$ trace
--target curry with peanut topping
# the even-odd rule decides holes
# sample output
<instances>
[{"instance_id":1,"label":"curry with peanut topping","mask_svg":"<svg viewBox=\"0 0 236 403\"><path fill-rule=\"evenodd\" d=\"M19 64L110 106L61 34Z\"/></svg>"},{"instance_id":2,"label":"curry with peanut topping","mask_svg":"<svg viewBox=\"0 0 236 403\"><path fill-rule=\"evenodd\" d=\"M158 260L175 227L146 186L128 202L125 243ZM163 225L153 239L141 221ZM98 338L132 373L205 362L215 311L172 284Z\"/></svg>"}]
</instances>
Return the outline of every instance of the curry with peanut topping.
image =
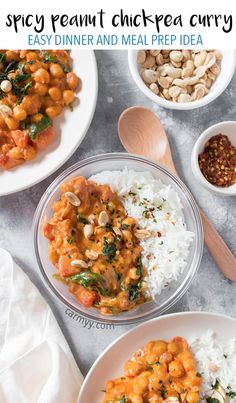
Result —
<instances>
[{"instance_id":1,"label":"curry with peanut topping","mask_svg":"<svg viewBox=\"0 0 236 403\"><path fill-rule=\"evenodd\" d=\"M5 169L10 169L25 162L33 159L39 151L44 150L52 141L54 137L53 122L53 118L61 114L65 106L71 107L75 98L75 92L79 89L80 81L76 74L72 71L70 55L68 51L60 50L0 50L0 168Z\"/></svg>"},{"instance_id":2,"label":"curry with peanut topping","mask_svg":"<svg viewBox=\"0 0 236 403\"><path fill-rule=\"evenodd\" d=\"M106 387L103 403L111 403L115 402L126 403L162 403L160 402L173 403L183 402L190 403L197 403L200 399L199 395L202 376L196 371L196 362L187 342L183 337L175 337L169 342L162 340L151 341L143 348L138 350L131 359L126 362L123 376L119 378L108 381Z\"/></svg>"},{"instance_id":3,"label":"curry with peanut topping","mask_svg":"<svg viewBox=\"0 0 236 403\"><path fill-rule=\"evenodd\" d=\"M100 185L81 176L61 184L61 196L53 206L53 216L44 226L44 234L49 242L49 256L51 261L56 268L56 278L68 285L70 291L83 306L87 308L94 307L100 310L102 314L114 314L132 309L147 300L145 293L145 281L146 271L142 264L139 228L135 219L127 215L124 207L118 195L112 191L109 185Z\"/></svg>"}]
</instances>

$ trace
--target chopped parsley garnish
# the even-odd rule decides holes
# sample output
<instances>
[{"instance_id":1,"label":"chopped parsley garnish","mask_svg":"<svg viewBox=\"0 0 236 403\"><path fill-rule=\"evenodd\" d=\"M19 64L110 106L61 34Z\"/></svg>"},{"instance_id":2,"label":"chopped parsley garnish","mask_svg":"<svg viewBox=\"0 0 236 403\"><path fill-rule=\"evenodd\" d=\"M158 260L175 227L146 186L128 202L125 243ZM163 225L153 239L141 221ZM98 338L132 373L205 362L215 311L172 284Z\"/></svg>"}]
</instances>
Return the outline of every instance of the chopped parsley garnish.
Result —
<instances>
[{"instance_id":1,"label":"chopped parsley garnish","mask_svg":"<svg viewBox=\"0 0 236 403\"><path fill-rule=\"evenodd\" d=\"M72 235L71 237L67 239L67 243L70 244L72 244L74 240L74 236Z\"/></svg>"},{"instance_id":2,"label":"chopped parsley garnish","mask_svg":"<svg viewBox=\"0 0 236 403\"><path fill-rule=\"evenodd\" d=\"M230 397L231 398L235 398L236 396L236 392L232 390L231 386L229 385L227 386L228 392L227 390L226 395Z\"/></svg>"},{"instance_id":3,"label":"chopped parsley garnish","mask_svg":"<svg viewBox=\"0 0 236 403\"><path fill-rule=\"evenodd\" d=\"M224 358L227 359L228 355L227 354L223 354Z\"/></svg>"},{"instance_id":4,"label":"chopped parsley garnish","mask_svg":"<svg viewBox=\"0 0 236 403\"><path fill-rule=\"evenodd\" d=\"M104 238L104 242L103 246L102 253L103 256L107 256L108 258L109 263L111 263L114 259L116 255L117 247L116 249L116 244L114 242L108 243L108 242L105 236Z\"/></svg>"},{"instance_id":5,"label":"chopped parsley garnish","mask_svg":"<svg viewBox=\"0 0 236 403\"><path fill-rule=\"evenodd\" d=\"M197 372L196 375L198 377L202 377L201 373Z\"/></svg>"},{"instance_id":6,"label":"chopped parsley garnish","mask_svg":"<svg viewBox=\"0 0 236 403\"><path fill-rule=\"evenodd\" d=\"M88 219L80 214L78 214L77 217L77 221L83 223L85 226L85 224L89 224L89 223Z\"/></svg>"},{"instance_id":7,"label":"chopped parsley garnish","mask_svg":"<svg viewBox=\"0 0 236 403\"><path fill-rule=\"evenodd\" d=\"M125 230L129 228L129 225L127 224L121 224L121 230Z\"/></svg>"},{"instance_id":8,"label":"chopped parsley garnish","mask_svg":"<svg viewBox=\"0 0 236 403\"><path fill-rule=\"evenodd\" d=\"M162 388L161 390L161 394L162 398L164 398L165 399L167 395L167 389L166 388Z\"/></svg>"},{"instance_id":9,"label":"chopped parsley garnish","mask_svg":"<svg viewBox=\"0 0 236 403\"><path fill-rule=\"evenodd\" d=\"M136 196L136 193L131 191L130 191L127 193L131 196Z\"/></svg>"}]
</instances>

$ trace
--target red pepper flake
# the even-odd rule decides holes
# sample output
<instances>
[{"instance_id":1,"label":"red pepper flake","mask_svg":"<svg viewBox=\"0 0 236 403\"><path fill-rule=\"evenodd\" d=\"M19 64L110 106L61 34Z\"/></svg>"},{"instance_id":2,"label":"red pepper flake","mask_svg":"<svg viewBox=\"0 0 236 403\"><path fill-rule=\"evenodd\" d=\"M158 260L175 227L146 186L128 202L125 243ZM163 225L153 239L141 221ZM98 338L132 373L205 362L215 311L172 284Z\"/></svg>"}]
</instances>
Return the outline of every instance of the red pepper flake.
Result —
<instances>
[{"instance_id":1,"label":"red pepper flake","mask_svg":"<svg viewBox=\"0 0 236 403\"><path fill-rule=\"evenodd\" d=\"M157 231L157 236L160 237L161 237L161 232Z\"/></svg>"},{"instance_id":2,"label":"red pepper flake","mask_svg":"<svg viewBox=\"0 0 236 403\"><path fill-rule=\"evenodd\" d=\"M198 160L200 169L203 174L207 180L215 186L226 187L233 185L236 181L236 149L231 143L228 137L222 134L218 134L210 138L205 145L203 152L199 155Z\"/></svg>"}]
</instances>

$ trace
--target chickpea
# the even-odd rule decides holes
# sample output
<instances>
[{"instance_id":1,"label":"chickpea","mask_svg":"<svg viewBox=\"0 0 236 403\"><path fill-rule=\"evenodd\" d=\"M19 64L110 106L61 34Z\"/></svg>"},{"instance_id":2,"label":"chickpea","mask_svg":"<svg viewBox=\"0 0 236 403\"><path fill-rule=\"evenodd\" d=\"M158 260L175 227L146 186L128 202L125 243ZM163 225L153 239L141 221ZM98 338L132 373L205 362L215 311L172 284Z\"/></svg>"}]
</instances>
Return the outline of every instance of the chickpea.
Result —
<instances>
[{"instance_id":1,"label":"chickpea","mask_svg":"<svg viewBox=\"0 0 236 403\"><path fill-rule=\"evenodd\" d=\"M197 375L195 371L190 371L189 370L188 375L187 381L188 385L193 386L200 386L201 382L201 376L197 376Z\"/></svg>"},{"instance_id":2,"label":"chickpea","mask_svg":"<svg viewBox=\"0 0 236 403\"><path fill-rule=\"evenodd\" d=\"M74 100L75 96L73 91L71 90L64 90L63 93L63 99L66 105L67 105L71 104Z\"/></svg>"},{"instance_id":3,"label":"chickpea","mask_svg":"<svg viewBox=\"0 0 236 403\"><path fill-rule=\"evenodd\" d=\"M37 55L36 52L30 51L31 52L27 52L25 56L27 61L27 62L36 60L37 59Z\"/></svg>"},{"instance_id":4,"label":"chickpea","mask_svg":"<svg viewBox=\"0 0 236 403\"><path fill-rule=\"evenodd\" d=\"M33 117L32 115L31 121L36 123L40 121L43 117L43 114L39 113L35 114Z\"/></svg>"},{"instance_id":5,"label":"chickpea","mask_svg":"<svg viewBox=\"0 0 236 403\"><path fill-rule=\"evenodd\" d=\"M179 350L179 348L178 344L174 342L170 342L169 344L168 342L168 351L172 354L177 354Z\"/></svg>"},{"instance_id":6,"label":"chickpea","mask_svg":"<svg viewBox=\"0 0 236 403\"><path fill-rule=\"evenodd\" d=\"M40 95L42 96L46 95L48 90L48 86L46 84L38 83L39 82L35 83L34 88L35 92Z\"/></svg>"},{"instance_id":7,"label":"chickpea","mask_svg":"<svg viewBox=\"0 0 236 403\"><path fill-rule=\"evenodd\" d=\"M57 116L62 112L62 108L61 105L54 105L56 106L51 106L47 107L45 111L48 116L52 119Z\"/></svg>"},{"instance_id":8,"label":"chickpea","mask_svg":"<svg viewBox=\"0 0 236 403\"><path fill-rule=\"evenodd\" d=\"M65 75L64 74L62 67L58 64L56 63L54 63L50 65L50 72L52 76L57 78L61 78Z\"/></svg>"},{"instance_id":9,"label":"chickpea","mask_svg":"<svg viewBox=\"0 0 236 403\"><path fill-rule=\"evenodd\" d=\"M167 351L168 352L163 353L160 357L160 361L167 362L165 363L170 363L173 359L173 357L171 353Z\"/></svg>"},{"instance_id":10,"label":"chickpea","mask_svg":"<svg viewBox=\"0 0 236 403\"><path fill-rule=\"evenodd\" d=\"M197 403L199 400L199 393L191 391L187 393L187 397L186 399L188 403Z\"/></svg>"},{"instance_id":11,"label":"chickpea","mask_svg":"<svg viewBox=\"0 0 236 403\"><path fill-rule=\"evenodd\" d=\"M129 400L131 400L132 403L143 403L143 399L139 394L133 393L128 396Z\"/></svg>"},{"instance_id":12,"label":"chickpea","mask_svg":"<svg viewBox=\"0 0 236 403\"><path fill-rule=\"evenodd\" d=\"M195 368L195 364L193 359L189 358L185 360L184 359L183 364L184 368L186 372L191 371L189 370L194 370Z\"/></svg>"},{"instance_id":13,"label":"chickpea","mask_svg":"<svg viewBox=\"0 0 236 403\"><path fill-rule=\"evenodd\" d=\"M137 268L131 268L128 273L129 278L133 280L136 280L140 278L140 275L137 274Z\"/></svg>"},{"instance_id":14,"label":"chickpea","mask_svg":"<svg viewBox=\"0 0 236 403\"><path fill-rule=\"evenodd\" d=\"M0 128L3 129L7 126L6 125L4 117L0 112Z\"/></svg>"},{"instance_id":15,"label":"chickpea","mask_svg":"<svg viewBox=\"0 0 236 403\"><path fill-rule=\"evenodd\" d=\"M126 241L132 241L132 233L128 230L123 230L122 233L122 238Z\"/></svg>"},{"instance_id":16,"label":"chickpea","mask_svg":"<svg viewBox=\"0 0 236 403\"><path fill-rule=\"evenodd\" d=\"M13 109L14 118L20 121L26 119L27 115L26 111L20 106L15 106Z\"/></svg>"},{"instance_id":17,"label":"chickpea","mask_svg":"<svg viewBox=\"0 0 236 403\"><path fill-rule=\"evenodd\" d=\"M31 146L27 146L29 147L25 148L23 153L25 161L26 160L32 160L34 157L35 159L36 153L37 152L35 147Z\"/></svg>"},{"instance_id":18,"label":"chickpea","mask_svg":"<svg viewBox=\"0 0 236 403\"><path fill-rule=\"evenodd\" d=\"M6 61L9 62L11 61L15 61L19 60L19 56L17 52L12 50L7 50L6 53Z\"/></svg>"},{"instance_id":19,"label":"chickpea","mask_svg":"<svg viewBox=\"0 0 236 403\"><path fill-rule=\"evenodd\" d=\"M67 72L66 79L67 83L70 89L74 90L78 87L79 83L79 79L75 73L73 72L69 72L68 74Z\"/></svg>"},{"instance_id":20,"label":"chickpea","mask_svg":"<svg viewBox=\"0 0 236 403\"><path fill-rule=\"evenodd\" d=\"M150 349L150 351L155 354L155 355L159 357L164 353L166 352L167 348L167 343L161 340L157 340L159 341L151 342Z\"/></svg>"},{"instance_id":21,"label":"chickpea","mask_svg":"<svg viewBox=\"0 0 236 403\"><path fill-rule=\"evenodd\" d=\"M13 118L9 117L7 117L6 119L5 117L5 122L7 126L10 130L16 130L19 126L19 121Z\"/></svg>"},{"instance_id":22,"label":"chickpea","mask_svg":"<svg viewBox=\"0 0 236 403\"><path fill-rule=\"evenodd\" d=\"M61 84L63 84L63 80L61 79L52 77L50 80L49 84L50 86L54 86L60 88L64 88L65 86Z\"/></svg>"},{"instance_id":23,"label":"chickpea","mask_svg":"<svg viewBox=\"0 0 236 403\"><path fill-rule=\"evenodd\" d=\"M34 73L39 69L43 66L42 65L40 61L36 60L33 64L29 65L29 70L33 73Z\"/></svg>"},{"instance_id":24,"label":"chickpea","mask_svg":"<svg viewBox=\"0 0 236 403\"><path fill-rule=\"evenodd\" d=\"M39 82L43 84L48 83L49 83L50 79L50 75L49 74L44 68L41 68L37 70L34 74L34 78L36 82Z\"/></svg>"},{"instance_id":25,"label":"chickpea","mask_svg":"<svg viewBox=\"0 0 236 403\"><path fill-rule=\"evenodd\" d=\"M9 158L16 159L23 159L24 157L23 153L23 149L17 146L18 147L13 147L8 153Z\"/></svg>"},{"instance_id":26,"label":"chickpea","mask_svg":"<svg viewBox=\"0 0 236 403\"><path fill-rule=\"evenodd\" d=\"M55 87L51 87L48 91L48 92L50 96L54 101L58 101L62 98L62 94L60 89L59 88L54 86Z\"/></svg>"},{"instance_id":27,"label":"chickpea","mask_svg":"<svg viewBox=\"0 0 236 403\"><path fill-rule=\"evenodd\" d=\"M177 378L183 376L185 372L182 362L177 360L173 360L175 361L170 362L169 367L169 371L170 375Z\"/></svg>"}]
</instances>

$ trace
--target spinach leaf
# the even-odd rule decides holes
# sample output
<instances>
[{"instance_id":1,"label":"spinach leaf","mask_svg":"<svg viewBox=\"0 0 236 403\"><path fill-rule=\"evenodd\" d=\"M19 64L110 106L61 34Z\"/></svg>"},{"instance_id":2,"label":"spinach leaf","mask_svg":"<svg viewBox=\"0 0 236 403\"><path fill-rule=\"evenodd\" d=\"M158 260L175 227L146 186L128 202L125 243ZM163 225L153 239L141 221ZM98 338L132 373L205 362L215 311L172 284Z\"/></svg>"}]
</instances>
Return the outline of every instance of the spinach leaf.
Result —
<instances>
[{"instance_id":1,"label":"spinach leaf","mask_svg":"<svg viewBox=\"0 0 236 403\"><path fill-rule=\"evenodd\" d=\"M41 51L40 53L43 57L43 62L46 63L51 63L49 62L55 63L59 63L59 61L56 56L50 54L46 51Z\"/></svg>"},{"instance_id":2,"label":"spinach leaf","mask_svg":"<svg viewBox=\"0 0 236 403\"><path fill-rule=\"evenodd\" d=\"M42 51L40 52L43 57L43 62L46 63L56 63L60 65L63 69L64 72L67 73L71 71L70 67L66 65L65 65L55 56L50 54L46 51Z\"/></svg>"},{"instance_id":3,"label":"spinach leaf","mask_svg":"<svg viewBox=\"0 0 236 403\"><path fill-rule=\"evenodd\" d=\"M109 263L111 263L114 259L116 255L117 247L116 249L116 244L114 242L108 243L106 237L104 237L104 242L103 246L102 253L103 256L107 256L108 258Z\"/></svg>"},{"instance_id":4,"label":"spinach leaf","mask_svg":"<svg viewBox=\"0 0 236 403\"><path fill-rule=\"evenodd\" d=\"M12 81L13 84L16 84L22 81L24 81L30 78L31 78L31 74L21 73L22 74L17 74Z\"/></svg>"},{"instance_id":5,"label":"spinach leaf","mask_svg":"<svg viewBox=\"0 0 236 403\"><path fill-rule=\"evenodd\" d=\"M98 289L101 293L103 295L108 295L108 291L105 285L105 283L103 277L97 273L95 273L90 271L86 271L74 275L67 278L68 281L74 282L79 284L85 288L86 288L90 289L94 287Z\"/></svg>"},{"instance_id":6,"label":"spinach leaf","mask_svg":"<svg viewBox=\"0 0 236 403\"><path fill-rule=\"evenodd\" d=\"M32 123L29 127L30 136L32 140L35 140L38 134L40 133L47 128L52 124L52 120L46 115L44 115L40 121L36 123Z\"/></svg>"},{"instance_id":7,"label":"spinach leaf","mask_svg":"<svg viewBox=\"0 0 236 403\"><path fill-rule=\"evenodd\" d=\"M206 398L207 403L220 403L218 399L210 397Z\"/></svg>"},{"instance_id":8,"label":"spinach leaf","mask_svg":"<svg viewBox=\"0 0 236 403\"><path fill-rule=\"evenodd\" d=\"M8 72L13 71L17 68L18 62L16 61L11 61L6 67L4 71L5 74L10 73Z\"/></svg>"},{"instance_id":9,"label":"spinach leaf","mask_svg":"<svg viewBox=\"0 0 236 403\"><path fill-rule=\"evenodd\" d=\"M6 61L6 54L4 53L0 53L0 63L2 63L4 65Z\"/></svg>"},{"instance_id":10,"label":"spinach leaf","mask_svg":"<svg viewBox=\"0 0 236 403\"><path fill-rule=\"evenodd\" d=\"M141 288L137 285L131 285L129 291L129 300L131 301L135 301L133 300L137 299L140 289Z\"/></svg>"},{"instance_id":11,"label":"spinach leaf","mask_svg":"<svg viewBox=\"0 0 236 403\"><path fill-rule=\"evenodd\" d=\"M137 276L141 277L142 275L142 259L141 254L138 258L138 263L136 271Z\"/></svg>"}]
</instances>

